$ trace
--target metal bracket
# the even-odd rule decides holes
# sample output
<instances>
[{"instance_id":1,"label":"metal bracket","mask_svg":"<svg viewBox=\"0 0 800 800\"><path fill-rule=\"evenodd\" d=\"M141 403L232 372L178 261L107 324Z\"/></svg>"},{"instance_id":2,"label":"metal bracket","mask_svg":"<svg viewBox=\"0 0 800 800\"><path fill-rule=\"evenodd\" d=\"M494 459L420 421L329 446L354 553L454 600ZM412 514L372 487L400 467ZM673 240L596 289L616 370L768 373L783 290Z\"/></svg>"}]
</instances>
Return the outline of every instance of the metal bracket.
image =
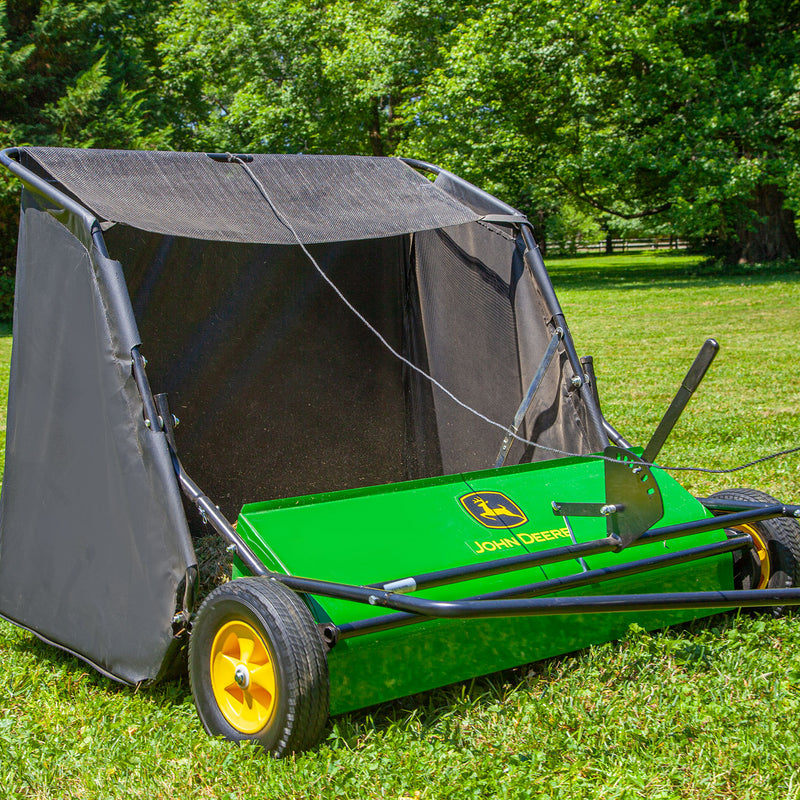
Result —
<instances>
[{"instance_id":1,"label":"metal bracket","mask_svg":"<svg viewBox=\"0 0 800 800\"><path fill-rule=\"evenodd\" d=\"M619 550L629 545L663 517L663 501L659 487L651 471L640 457L625 449L615 446L609 446L604 449L605 503L575 503L552 501L554 514L565 517L576 516L605 517L607 521L607 535L619 541Z\"/></svg>"},{"instance_id":2,"label":"metal bracket","mask_svg":"<svg viewBox=\"0 0 800 800\"><path fill-rule=\"evenodd\" d=\"M515 437L520 427L549 366L556 352L559 343L565 334L562 328L557 327L552 336L542 360L533 378L502 443L494 467L498 468L503 466L509 453Z\"/></svg>"}]
</instances>

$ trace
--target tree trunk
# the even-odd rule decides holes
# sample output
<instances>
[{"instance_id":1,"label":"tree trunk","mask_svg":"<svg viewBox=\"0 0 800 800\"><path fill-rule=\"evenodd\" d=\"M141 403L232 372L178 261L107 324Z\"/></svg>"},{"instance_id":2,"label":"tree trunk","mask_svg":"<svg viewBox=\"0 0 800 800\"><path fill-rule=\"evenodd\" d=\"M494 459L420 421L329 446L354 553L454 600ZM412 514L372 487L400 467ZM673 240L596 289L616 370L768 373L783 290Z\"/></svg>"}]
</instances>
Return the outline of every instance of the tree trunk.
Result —
<instances>
[{"instance_id":1,"label":"tree trunk","mask_svg":"<svg viewBox=\"0 0 800 800\"><path fill-rule=\"evenodd\" d=\"M748 206L758 215L759 221L755 226L741 226L738 232L738 240L734 245L731 252L732 260L748 263L800 258L800 240L797 234L794 211L784 206L785 197L782 191L774 184L758 186Z\"/></svg>"}]
</instances>

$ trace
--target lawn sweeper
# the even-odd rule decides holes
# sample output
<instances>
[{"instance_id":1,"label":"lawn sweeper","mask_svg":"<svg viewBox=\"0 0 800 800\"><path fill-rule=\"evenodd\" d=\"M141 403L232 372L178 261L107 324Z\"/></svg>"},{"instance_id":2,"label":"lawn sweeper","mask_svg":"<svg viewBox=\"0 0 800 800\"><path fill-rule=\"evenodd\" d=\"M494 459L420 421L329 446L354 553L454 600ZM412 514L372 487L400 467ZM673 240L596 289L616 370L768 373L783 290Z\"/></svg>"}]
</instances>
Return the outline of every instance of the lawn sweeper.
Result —
<instances>
[{"instance_id":1,"label":"lawn sweeper","mask_svg":"<svg viewBox=\"0 0 800 800\"><path fill-rule=\"evenodd\" d=\"M255 739L276 756L316 745L330 716L618 638L632 622L653 629L740 607L800 606L800 508L745 488L696 499L655 463L662 446L719 349L707 339L649 443L635 448L602 414L591 357L580 358L526 217L443 168L407 158L112 151L22 147L4 150L0 159L22 182L22 190L0 540L0 615L119 681L138 686L171 675L188 649L188 673L197 710L207 732L234 740ZM233 578L203 593L197 545L212 534L233 563Z\"/></svg>"}]
</instances>

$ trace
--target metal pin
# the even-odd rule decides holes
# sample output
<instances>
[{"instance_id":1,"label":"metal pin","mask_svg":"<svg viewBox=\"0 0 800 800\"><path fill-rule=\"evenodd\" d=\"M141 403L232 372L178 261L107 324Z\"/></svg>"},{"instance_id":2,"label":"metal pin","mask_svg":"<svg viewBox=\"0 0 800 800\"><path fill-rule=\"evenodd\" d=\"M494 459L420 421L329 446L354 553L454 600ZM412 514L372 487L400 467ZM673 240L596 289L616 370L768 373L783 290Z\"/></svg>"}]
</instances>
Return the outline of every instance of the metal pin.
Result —
<instances>
[{"instance_id":1,"label":"metal pin","mask_svg":"<svg viewBox=\"0 0 800 800\"><path fill-rule=\"evenodd\" d=\"M578 544L573 530L567 516L563 516L562 518L569 533L571 540L574 545ZM583 572L589 572L588 567L585 561L581 556L576 559L580 565ZM554 501L553 506L557 505Z\"/></svg>"}]
</instances>

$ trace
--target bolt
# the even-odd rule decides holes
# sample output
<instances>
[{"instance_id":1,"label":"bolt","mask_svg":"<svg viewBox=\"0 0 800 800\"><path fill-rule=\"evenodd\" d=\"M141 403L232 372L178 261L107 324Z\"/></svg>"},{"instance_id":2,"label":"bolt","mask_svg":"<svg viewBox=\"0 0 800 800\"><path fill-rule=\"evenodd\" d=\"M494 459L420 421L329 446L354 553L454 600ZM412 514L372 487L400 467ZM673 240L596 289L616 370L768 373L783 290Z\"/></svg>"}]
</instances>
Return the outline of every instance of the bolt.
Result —
<instances>
[{"instance_id":1,"label":"bolt","mask_svg":"<svg viewBox=\"0 0 800 800\"><path fill-rule=\"evenodd\" d=\"M172 417L173 423L173 427L177 428L178 427L180 423L180 419L176 416L173 413Z\"/></svg>"},{"instance_id":2,"label":"bolt","mask_svg":"<svg viewBox=\"0 0 800 800\"><path fill-rule=\"evenodd\" d=\"M600 508L600 514L604 516L608 516L617 513L617 506L612 504L604 505Z\"/></svg>"},{"instance_id":3,"label":"bolt","mask_svg":"<svg viewBox=\"0 0 800 800\"><path fill-rule=\"evenodd\" d=\"M146 428L150 429L151 427L151 420L146 418L145 420L145 424Z\"/></svg>"},{"instance_id":4,"label":"bolt","mask_svg":"<svg viewBox=\"0 0 800 800\"><path fill-rule=\"evenodd\" d=\"M794 512L794 517L799 518L800 518L800 509L796 509Z\"/></svg>"},{"instance_id":5,"label":"bolt","mask_svg":"<svg viewBox=\"0 0 800 800\"><path fill-rule=\"evenodd\" d=\"M237 551L237 547L235 544L231 544L226 547L226 552L229 553L236 553Z\"/></svg>"},{"instance_id":6,"label":"bolt","mask_svg":"<svg viewBox=\"0 0 800 800\"><path fill-rule=\"evenodd\" d=\"M581 377L576 375L571 380L572 387L573 386L577 388L580 387L583 383Z\"/></svg>"},{"instance_id":7,"label":"bolt","mask_svg":"<svg viewBox=\"0 0 800 800\"><path fill-rule=\"evenodd\" d=\"M234 678L237 685L243 689L247 689L250 684L250 675L247 667L243 664L238 664L235 670Z\"/></svg>"}]
</instances>

